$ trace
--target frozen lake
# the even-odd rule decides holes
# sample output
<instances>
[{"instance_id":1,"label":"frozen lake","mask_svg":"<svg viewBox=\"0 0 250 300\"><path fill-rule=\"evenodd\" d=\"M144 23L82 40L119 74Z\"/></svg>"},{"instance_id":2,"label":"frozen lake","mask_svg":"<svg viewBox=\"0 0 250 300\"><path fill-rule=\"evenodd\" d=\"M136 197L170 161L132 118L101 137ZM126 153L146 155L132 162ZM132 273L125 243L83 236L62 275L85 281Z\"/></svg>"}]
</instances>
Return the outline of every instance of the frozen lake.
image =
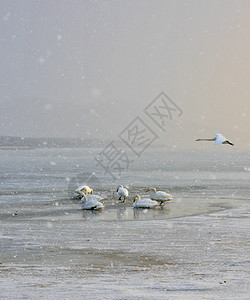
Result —
<instances>
[{"instance_id":1,"label":"frozen lake","mask_svg":"<svg viewBox=\"0 0 250 300\"><path fill-rule=\"evenodd\" d=\"M153 148L149 150L130 164L128 169L121 172L119 179L114 180L99 167L94 159L101 149L64 149L6 150L0 151L1 176L0 211L0 252L1 256L0 265L1 298L18 299L57 299L61 298L74 299L232 299L249 299L249 287L250 283L249 270L249 229L250 169L248 152L215 148L213 151L185 151ZM173 194L173 199L161 208L150 210L133 210L132 203L134 194L147 195L146 189L149 185ZM79 200L71 200L74 188L83 183L90 185L96 193L104 197L105 209L101 212L91 212L83 211ZM128 185L130 195L124 204L119 201L115 191L118 184Z\"/></svg>"}]
</instances>

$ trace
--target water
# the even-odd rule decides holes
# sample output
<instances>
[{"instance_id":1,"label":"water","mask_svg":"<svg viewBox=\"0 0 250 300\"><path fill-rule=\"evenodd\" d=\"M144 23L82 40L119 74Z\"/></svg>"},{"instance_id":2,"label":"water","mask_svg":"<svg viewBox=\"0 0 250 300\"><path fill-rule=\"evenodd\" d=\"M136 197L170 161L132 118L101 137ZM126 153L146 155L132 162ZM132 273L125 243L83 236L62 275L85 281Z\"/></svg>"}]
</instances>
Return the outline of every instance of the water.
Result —
<instances>
[{"instance_id":1,"label":"water","mask_svg":"<svg viewBox=\"0 0 250 300\"><path fill-rule=\"evenodd\" d=\"M146 152L129 165L129 169L122 172L120 179L114 181L109 175L104 173L101 167L97 168L94 158L100 151L100 149L57 149L11 150L0 150L0 163L1 167L0 180L1 188L0 203L3 207L20 204L24 205L35 206L39 203L55 200L60 202L69 198L74 188L85 182L92 186L99 193L105 191L107 197L112 195L117 185L122 184L133 188L133 192L141 191L142 187L153 186L170 191L174 195L180 197L190 197L197 196L201 197L249 199L250 168L249 163L249 153L241 151L174 151L154 148ZM96 172L97 182L88 178L92 172Z\"/></svg>"},{"instance_id":2,"label":"water","mask_svg":"<svg viewBox=\"0 0 250 300\"><path fill-rule=\"evenodd\" d=\"M0 215L0 278L2 288L1 293L4 298L25 299L64 298L81 299L84 292L86 299L160 299L173 299L169 297L200 299L216 299L217 295L232 299L241 293L243 297L248 295L249 277L245 271L250 269L247 251L249 243L248 232L249 225L250 169L248 152L216 148L212 151L190 151L150 148L132 163L127 171L122 172L121 177L114 181L97 166L94 159L101 149L60 149L4 150L0 151L0 164L1 168ZM146 189L149 185L173 194L173 199L160 208L152 210L144 209L132 209L133 197L136 193L147 196ZM79 185L86 183L94 188L94 192L103 196L105 208L102 212L83 211L80 200L71 200L74 189ZM130 195L124 204L119 201L115 191L119 183L128 186ZM227 289L222 289L222 285L227 285ZM94 172L95 177L90 176Z\"/></svg>"},{"instance_id":3,"label":"water","mask_svg":"<svg viewBox=\"0 0 250 300\"><path fill-rule=\"evenodd\" d=\"M57 149L11 150L1 151L1 174L0 181L1 185L0 202L2 216L10 214L35 214L39 213L48 215L71 212L77 218L82 214L80 201L70 201L75 188L82 184L87 184L94 188L95 193L102 195L105 199L106 210L98 217L93 214L94 219L107 220L124 220L152 218L166 218L203 212L212 208L210 202L202 201L201 198L218 199L250 199L250 178L248 153L240 151L174 151L154 148L149 150L129 165L129 169L121 173L120 179L115 180L100 167L97 167L94 158L100 151L100 149ZM148 186L153 186L158 189L167 191L173 195L175 199L166 205L167 209L159 210L145 214L135 215L132 205L133 197L137 194L149 196L145 191ZM117 200L116 188L120 183L129 187L130 199L120 206ZM92 218L90 213L86 219ZM180 199L187 198L185 202Z\"/></svg>"}]
</instances>

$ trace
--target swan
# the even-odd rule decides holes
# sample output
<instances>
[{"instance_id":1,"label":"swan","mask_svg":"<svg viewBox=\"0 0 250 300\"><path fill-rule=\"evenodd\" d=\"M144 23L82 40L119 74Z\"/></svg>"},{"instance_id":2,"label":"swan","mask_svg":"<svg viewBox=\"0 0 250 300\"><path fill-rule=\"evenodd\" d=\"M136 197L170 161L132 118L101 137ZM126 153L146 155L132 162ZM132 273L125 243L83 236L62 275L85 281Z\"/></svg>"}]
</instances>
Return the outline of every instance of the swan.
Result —
<instances>
[{"instance_id":1,"label":"swan","mask_svg":"<svg viewBox=\"0 0 250 300\"><path fill-rule=\"evenodd\" d=\"M121 198L124 197L123 203L124 201L125 203L125 201L128 196L128 190L121 185L117 187L117 193L119 196L119 200L123 199Z\"/></svg>"},{"instance_id":2,"label":"swan","mask_svg":"<svg viewBox=\"0 0 250 300\"><path fill-rule=\"evenodd\" d=\"M163 191L156 191L156 189L152 187L146 190L146 192L151 191L151 190L154 191L154 194L150 196L151 199L156 201L160 202L160 204L161 206L164 202L169 201L172 199L172 195L167 193Z\"/></svg>"},{"instance_id":3,"label":"swan","mask_svg":"<svg viewBox=\"0 0 250 300\"><path fill-rule=\"evenodd\" d=\"M83 209L88 210L99 210L105 207L104 206L101 202L100 202L96 200L92 199L92 200L87 198L89 197L84 193L85 192L79 191L79 193L82 197L81 199L83 203Z\"/></svg>"},{"instance_id":4,"label":"swan","mask_svg":"<svg viewBox=\"0 0 250 300\"><path fill-rule=\"evenodd\" d=\"M90 194L87 196L88 201L93 200L100 201L104 200L104 198L98 195L94 195ZM82 200L85 198L83 197L80 199Z\"/></svg>"},{"instance_id":5,"label":"swan","mask_svg":"<svg viewBox=\"0 0 250 300\"><path fill-rule=\"evenodd\" d=\"M74 192L73 199L81 199L81 197L78 192L81 191L82 191L87 194L93 194L93 188L92 190L89 186L83 185L85 186L79 186Z\"/></svg>"},{"instance_id":6,"label":"swan","mask_svg":"<svg viewBox=\"0 0 250 300\"><path fill-rule=\"evenodd\" d=\"M134 199L133 207L136 208L154 208L160 204L156 201L154 201L148 198L146 198L140 199L142 198L138 195L136 195Z\"/></svg>"},{"instance_id":7,"label":"swan","mask_svg":"<svg viewBox=\"0 0 250 300\"><path fill-rule=\"evenodd\" d=\"M75 191L75 192L80 191L82 191L86 193L87 194L93 194L93 188L92 190L89 186L85 185L82 185L84 186L79 186Z\"/></svg>"},{"instance_id":8,"label":"swan","mask_svg":"<svg viewBox=\"0 0 250 300\"><path fill-rule=\"evenodd\" d=\"M227 140L222 134L218 133L217 133L214 138L208 139L209 138L205 139L196 139L196 141L215 141L216 146L217 145L224 144L228 144L232 146L234 146L234 144Z\"/></svg>"}]
</instances>

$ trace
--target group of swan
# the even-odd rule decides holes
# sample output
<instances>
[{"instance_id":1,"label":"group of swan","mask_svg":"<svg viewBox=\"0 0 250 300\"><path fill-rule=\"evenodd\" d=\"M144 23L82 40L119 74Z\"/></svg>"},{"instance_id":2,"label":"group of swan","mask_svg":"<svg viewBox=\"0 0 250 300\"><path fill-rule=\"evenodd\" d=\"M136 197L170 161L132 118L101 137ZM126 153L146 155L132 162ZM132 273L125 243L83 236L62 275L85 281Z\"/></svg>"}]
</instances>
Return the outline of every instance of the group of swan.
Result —
<instances>
[{"instance_id":1,"label":"group of swan","mask_svg":"<svg viewBox=\"0 0 250 300\"><path fill-rule=\"evenodd\" d=\"M100 201L104 200L102 197L97 195L93 195L93 190L88 186L84 185L78 187L75 191L74 196L73 194L73 199L81 199L83 203L83 209L92 210L98 210L104 208L104 205ZM152 191L155 193L149 198L142 198L138 195L134 196L133 208L154 208L155 206L162 205L163 203L172 199L172 195L162 191L158 191L154 188L148 188L146 192ZM216 145L224 144L228 144L232 146L235 145L228 140L221 134L217 133L214 138L207 139L196 139L196 141L214 141ZM119 197L119 200L123 200L124 203L128 195L128 189L121 185L117 187L117 193Z\"/></svg>"},{"instance_id":2,"label":"group of swan","mask_svg":"<svg viewBox=\"0 0 250 300\"><path fill-rule=\"evenodd\" d=\"M105 207L101 201L105 199L98 195L93 195L93 189L87 186L79 186L75 191L73 198L76 199L81 199L83 205L83 209L88 210L99 210ZM157 206L160 206L167 201L172 200L172 195L162 191L158 191L154 188L148 188L145 192L153 191L154 193L148 198L142 198L138 195L134 196L133 208L153 208ZM128 195L128 189L121 185L117 187L117 193L119 197L119 200L123 200L124 203Z\"/></svg>"}]
</instances>

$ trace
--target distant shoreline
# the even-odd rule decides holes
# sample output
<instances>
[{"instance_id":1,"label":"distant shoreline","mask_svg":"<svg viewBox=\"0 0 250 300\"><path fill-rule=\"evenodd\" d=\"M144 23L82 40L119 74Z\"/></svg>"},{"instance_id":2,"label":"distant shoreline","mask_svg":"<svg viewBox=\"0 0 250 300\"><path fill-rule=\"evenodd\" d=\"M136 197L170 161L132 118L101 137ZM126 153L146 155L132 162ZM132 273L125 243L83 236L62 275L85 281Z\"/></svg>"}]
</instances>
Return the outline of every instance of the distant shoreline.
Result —
<instances>
[{"instance_id":1,"label":"distant shoreline","mask_svg":"<svg viewBox=\"0 0 250 300\"><path fill-rule=\"evenodd\" d=\"M0 150L24 150L35 149L27 146L26 146L0 146Z\"/></svg>"},{"instance_id":2,"label":"distant shoreline","mask_svg":"<svg viewBox=\"0 0 250 300\"><path fill-rule=\"evenodd\" d=\"M4 136L0 136L0 150L17 150L21 149L24 150L35 149L58 148L85 148L102 147L106 145L106 144L110 142L108 139L90 138L36 138L20 137Z\"/></svg>"}]
</instances>

